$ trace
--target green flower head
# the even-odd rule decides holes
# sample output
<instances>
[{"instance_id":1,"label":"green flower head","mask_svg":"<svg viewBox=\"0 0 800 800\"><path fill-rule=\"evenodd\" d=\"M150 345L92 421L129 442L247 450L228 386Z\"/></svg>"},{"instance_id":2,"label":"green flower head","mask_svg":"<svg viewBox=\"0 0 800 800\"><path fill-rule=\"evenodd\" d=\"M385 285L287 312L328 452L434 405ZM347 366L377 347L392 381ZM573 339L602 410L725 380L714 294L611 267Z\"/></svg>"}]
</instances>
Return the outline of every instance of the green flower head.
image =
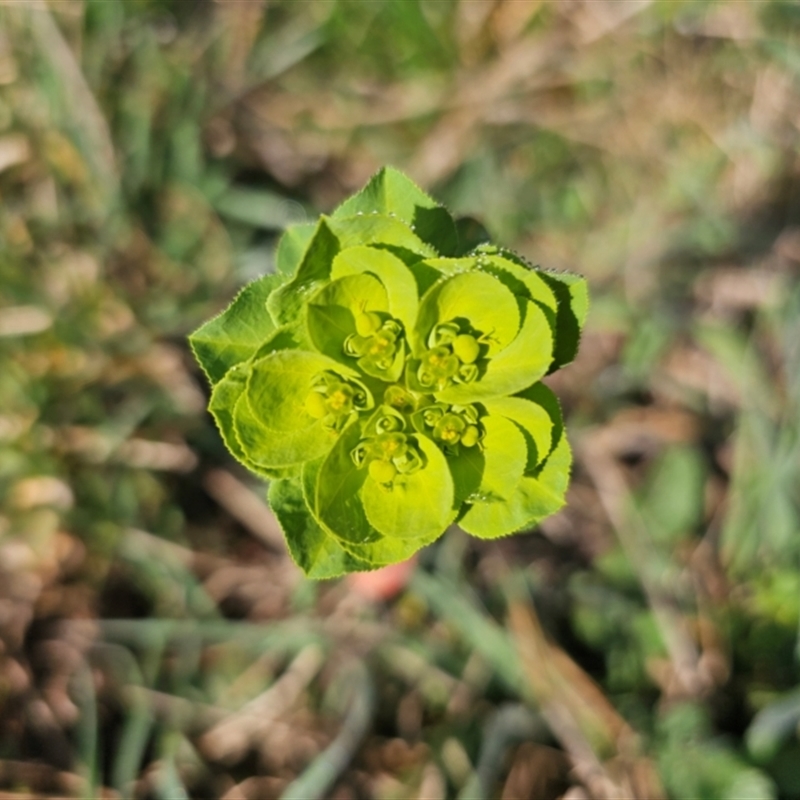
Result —
<instances>
[{"instance_id":1,"label":"green flower head","mask_svg":"<svg viewBox=\"0 0 800 800\"><path fill-rule=\"evenodd\" d=\"M465 241L468 225L461 225L401 173L385 167L361 191L315 224L287 229L276 252L277 270L247 286L224 312L189 337L195 354L213 386L209 408L229 449L244 466L270 482L269 501L284 530L291 555L309 577L323 578L398 562L438 538L452 522L479 538L495 538L528 528L563 505L571 459L557 400L541 379L574 358L588 303L585 281L577 275L539 271L511 253L488 244Z\"/></svg>"}]
</instances>

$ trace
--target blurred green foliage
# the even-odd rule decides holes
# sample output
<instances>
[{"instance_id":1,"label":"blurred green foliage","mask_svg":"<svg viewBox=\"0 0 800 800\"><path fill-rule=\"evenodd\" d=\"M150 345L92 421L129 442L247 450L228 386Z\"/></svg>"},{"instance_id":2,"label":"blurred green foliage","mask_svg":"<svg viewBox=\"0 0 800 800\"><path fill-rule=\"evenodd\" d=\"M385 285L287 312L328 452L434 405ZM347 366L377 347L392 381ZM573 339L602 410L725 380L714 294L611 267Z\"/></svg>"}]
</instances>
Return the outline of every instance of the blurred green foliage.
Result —
<instances>
[{"instance_id":1,"label":"blurred green foliage","mask_svg":"<svg viewBox=\"0 0 800 800\"><path fill-rule=\"evenodd\" d=\"M0 6L0 769L3 790L95 797L105 785L127 796L277 796L310 766L319 797L336 785L341 797L458 796L489 785L486 796L559 796L581 776L569 736L545 714L547 690L566 709L607 775L624 774L627 756L655 766L669 797L799 798L800 406L798 121L800 68L797 5L787 2L525 3L415 0L241 3L74 0ZM406 590L389 604L358 602L354 583L310 587L236 517L210 479L216 469L233 470L210 420L183 338L252 278L274 268L274 236L287 224L330 209L386 161L400 166L457 213L478 216L498 239L544 267L578 269L589 277L595 301L580 359L553 387L562 400L578 457L567 512L519 541L475 546L456 533L428 552ZM231 750L203 736L282 679L289 665L304 677L291 708ZM555 647L533 662L519 654L536 636L520 633L512 582ZM341 773L320 772L319 758L343 730L362 743ZM361 678L364 662L379 697L337 705ZM556 777L537 785L518 731ZM637 746L614 753L616 714L635 730ZM566 690L530 665L556 665ZM525 704L531 718L500 714L508 702Z\"/></svg>"}]
</instances>

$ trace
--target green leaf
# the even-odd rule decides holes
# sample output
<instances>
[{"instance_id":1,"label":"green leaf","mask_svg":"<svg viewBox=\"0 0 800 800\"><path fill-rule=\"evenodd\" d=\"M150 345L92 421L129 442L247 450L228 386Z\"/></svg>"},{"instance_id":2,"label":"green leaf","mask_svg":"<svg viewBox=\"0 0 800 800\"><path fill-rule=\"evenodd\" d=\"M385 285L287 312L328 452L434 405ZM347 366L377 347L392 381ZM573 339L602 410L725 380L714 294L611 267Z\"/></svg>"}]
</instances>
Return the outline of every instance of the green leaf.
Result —
<instances>
[{"instance_id":1,"label":"green leaf","mask_svg":"<svg viewBox=\"0 0 800 800\"><path fill-rule=\"evenodd\" d=\"M368 522L359 493L367 477L367 470L357 468L350 454L361 438L361 428L359 424L354 424L346 428L320 467L316 491L315 514L325 527L337 536L343 544L361 545L380 540L383 536Z\"/></svg>"},{"instance_id":2,"label":"green leaf","mask_svg":"<svg viewBox=\"0 0 800 800\"><path fill-rule=\"evenodd\" d=\"M543 383L538 382L519 392L514 396L528 400L543 408L549 416L552 424L550 449L542 455L540 454L541 459L545 459L560 440L564 430L564 423L559 400L551 389Z\"/></svg>"},{"instance_id":3,"label":"green leaf","mask_svg":"<svg viewBox=\"0 0 800 800\"><path fill-rule=\"evenodd\" d=\"M368 245L381 246L412 258L436 256L436 251L412 232L410 228L398 220L387 216L369 215L337 218L321 217L305 250L294 277L269 297L268 308L276 323L282 325L297 321L302 311L306 298L329 279L333 260L340 250L350 247ZM297 233L299 239L308 234L303 230ZM290 253L286 258L287 263L291 261Z\"/></svg>"},{"instance_id":4,"label":"green leaf","mask_svg":"<svg viewBox=\"0 0 800 800\"><path fill-rule=\"evenodd\" d=\"M447 459L453 480L454 488L454 506L460 510L468 497L477 495L480 487L486 466L486 458L481 447L473 447L469 448L461 447L457 455L448 455Z\"/></svg>"},{"instance_id":5,"label":"green leaf","mask_svg":"<svg viewBox=\"0 0 800 800\"><path fill-rule=\"evenodd\" d=\"M384 312L388 310L389 303L385 286L375 277L367 273L361 273L343 277L333 281L322 288L310 299L307 312L307 323L309 335L315 347L322 353L338 361L345 363L355 363L354 359L345 355L344 343L347 338L356 332L356 317L361 312Z\"/></svg>"},{"instance_id":6,"label":"green leaf","mask_svg":"<svg viewBox=\"0 0 800 800\"><path fill-rule=\"evenodd\" d=\"M421 298L439 281L445 276L457 274L457 270L448 268L457 259L429 259L425 260L418 260L406 262L409 270L414 277L417 287L417 295Z\"/></svg>"},{"instance_id":7,"label":"green leaf","mask_svg":"<svg viewBox=\"0 0 800 800\"><path fill-rule=\"evenodd\" d=\"M287 325L276 329L261 345L255 352L252 357L252 361L254 362L272 353L282 350L304 348L310 349L310 343L308 342L306 332L296 325Z\"/></svg>"},{"instance_id":8,"label":"green leaf","mask_svg":"<svg viewBox=\"0 0 800 800\"><path fill-rule=\"evenodd\" d=\"M444 255L455 255L458 249L458 235L453 218L442 206L426 194L401 172L391 167L385 167L378 171L362 190L342 203L331 216L338 218L359 214L370 215L376 212L383 215L396 217L414 230L421 239L434 247Z\"/></svg>"},{"instance_id":9,"label":"green leaf","mask_svg":"<svg viewBox=\"0 0 800 800\"><path fill-rule=\"evenodd\" d=\"M774 759L786 741L795 736L800 724L800 688L780 696L768 704L757 713L746 732L745 739L748 752L758 763L768 763Z\"/></svg>"},{"instance_id":10,"label":"green leaf","mask_svg":"<svg viewBox=\"0 0 800 800\"><path fill-rule=\"evenodd\" d=\"M317 227L315 223L302 223L288 227L279 240L275 256L275 267L278 272L288 276L292 275L298 267Z\"/></svg>"},{"instance_id":11,"label":"green leaf","mask_svg":"<svg viewBox=\"0 0 800 800\"><path fill-rule=\"evenodd\" d=\"M245 392L237 402L234 408L234 425L235 433L248 460L260 468L269 470L302 464L306 459L319 457L332 447L336 439L336 435L323 427L321 421L316 421L311 425L291 431L276 431L267 427L255 413Z\"/></svg>"},{"instance_id":12,"label":"green leaf","mask_svg":"<svg viewBox=\"0 0 800 800\"><path fill-rule=\"evenodd\" d=\"M695 447L676 445L668 448L661 454L652 469L640 495L641 510L653 538L656 542L676 546L679 541L690 536L702 520L704 509L704 489L706 485L706 473L702 457Z\"/></svg>"},{"instance_id":13,"label":"green leaf","mask_svg":"<svg viewBox=\"0 0 800 800\"><path fill-rule=\"evenodd\" d=\"M315 378L324 370L331 370L352 379L356 374L320 354L296 350L281 350L259 360L251 366L246 391L235 404L234 423L236 434L248 459L261 467L281 467L296 464L325 455L335 442L338 434L324 428L322 420L313 419L305 409L305 400L312 390Z\"/></svg>"},{"instance_id":14,"label":"green leaf","mask_svg":"<svg viewBox=\"0 0 800 800\"><path fill-rule=\"evenodd\" d=\"M381 537L375 541L363 543L356 543L348 541L341 541L342 546L355 557L361 561L371 563L370 569L377 569L384 566L401 562L406 560L423 547L429 544L441 535L441 530L436 536L422 539Z\"/></svg>"},{"instance_id":15,"label":"green leaf","mask_svg":"<svg viewBox=\"0 0 800 800\"><path fill-rule=\"evenodd\" d=\"M495 274L509 286L515 294L526 296L556 313L551 320L554 331L554 360L549 371L552 372L572 361L577 353L580 336L588 311L588 285L583 277L573 273L542 270L529 265L519 255L507 250L500 250L498 256L490 253L497 249L490 246L483 249L485 254L479 256L483 268ZM515 279L525 285L524 291L520 287L515 288L510 282Z\"/></svg>"},{"instance_id":16,"label":"green leaf","mask_svg":"<svg viewBox=\"0 0 800 800\"><path fill-rule=\"evenodd\" d=\"M373 247L363 246L349 247L339 253L334 260L330 278L335 279L350 275L370 273L376 276L386 288L388 294L389 310L390 314L403 323L407 331L411 331L416 321L418 303L417 286L413 275L406 264L390 252Z\"/></svg>"},{"instance_id":17,"label":"green leaf","mask_svg":"<svg viewBox=\"0 0 800 800\"><path fill-rule=\"evenodd\" d=\"M300 480L274 480L269 488L268 501L283 530L291 557L310 579L328 579L347 573L370 569L373 565L357 558L343 549L334 537L324 530L314 518L306 502Z\"/></svg>"},{"instance_id":18,"label":"green leaf","mask_svg":"<svg viewBox=\"0 0 800 800\"><path fill-rule=\"evenodd\" d=\"M484 405L489 415L500 415L518 424L526 435L528 442L525 472L531 472L551 451L553 422L547 410L537 403L518 397L504 397L484 401Z\"/></svg>"},{"instance_id":19,"label":"green leaf","mask_svg":"<svg viewBox=\"0 0 800 800\"><path fill-rule=\"evenodd\" d=\"M481 269L494 275L512 290L514 294L534 301L556 313L558 306L558 301L555 293L549 284L542 276L542 272L527 264L524 260L508 251L501 251L503 255L482 254L478 256L478 264Z\"/></svg>"},{"instance_id":20,"label":"green leaf","mask_svg":"<svg viewBox=\"0 0 800 800\"><path fill-rule=\"evenodd\" d=\"M551 363L553 342L551 329L543 310L532 301L519 300L522 316L522 322L518 335L508 346L488 361L485 374L472 383L452 385L434 395L438 400L450 403L471 403L520 392L543 377Z\"/></svg>"},{"instance_id":21,"label":"green leaf","mask_svg":"<svg viewBox=\"0 0 800 800\"><path fill-rule=\"evenodd\" d=\"M320 354L298 350L280 350L255 362L251 367L248 383L247 396L259 419L271 430L291 432L310 424L313 420L303 408L307 396L314 386L315 379L324 371L332 371L347 379L357 379L357 373Z\"/></svg>"},{"instance_id":22,"label":"green leaf","mask_svg":"<svg viewBox=\"0 0 800 800\"><path fill-rule=\"evenodd\" d=\"M507 501L475 503L459 521L459 525L468 533L480 538L489 539L498 538L523 529L528 529L563 506L571 462L571 453L566 437L562 436L550 456L535 476L525 476L520 480L514 493Z\"/></svg>"},{"instance_id":23,"label":"green leaf","mask_svg":"<svg viewBox=\"0 0 800 800\"><path fill-rule=\"evenodd\" d=\"M233 367L213 389L209 404L209 410L215 421L226 446L236 459L259 477L269 479L284 476L286 471L261 467L249 459L236 435L233 414L235 406L240 396L245 392L248 373L247 365L242 364Z\"/></svg>"},{"instance_id":24,"label":"green leaf","mask_svg":"<svg viewBox=\"0 0 800 800\"><path fill-rule=\"evenodd\" d=\"M451 456L447 459L458 488L456 493L469 503L508 500L514 493L517 485L523 476L527 461L528 449L525 437L517 425L503 416L490 415L480 419L486 433L479 447L461 448L457 456Z\"/></svg>"},{"instance_id":25,"label":"green leaf","mask_svg":"<svg viewBox=\"0 0 800 800\"><path fill-rule=\"evenodd\" d=\"M555 323L556 333L552 364L549 371L552 372L571 362L577 354L581 332L587 316L589 303L587 282L584 277L571 273L563 273L540 271L540 276L552 287L558 301L558 310Z\"/></svg>"},{"instance_id":26,"label":"green leaf","mask_svg":"<svg viewBox=\"0 0 800 800\"><path fill-rule=\"evenodd\" d=\"M452 255L459 256L464 256L470 253L477 247L490 241L491 237L489 233L480 221L470 216L456 218L455 223L459 241L458 251Z\"/></svg>"},{"instance_id":27,"label":"green leaf","mask_svg":"<svg viewBox=\"0 0 800 800\"><path fill-rule=\"evenodd\" d=\"M189 342L197 360L213 385L222 379L231 367L249 359L263 342L272 334L276 327L266 307L267 299L272 291L279 287L285 278L279 275L266 275L243 288L228 308L219 315L203 325L189 337Z\"/></svg>"},{"instance_id":28,"label":"green leaf","mask_svg":"<svg viewBox=\"0 0 800 800\"><path fill-rule=\"evenodd\" d=\"M384 247L406 259L435 257L438 253L436 249L421 239L411 228L396 218L374 214L347 217L325 218L329 226L341 243L341 249L358 246L368 245Z\"/></svg>"},{"instance_id":29,"label":"green leaf","mask_svg":"<svg viewBox=\"0 0 800 800\"><path fill-rule=\"evenodd\" d=\"M267 306L277 325L291 324L297 321L307 296L320 286L329 277L332 261L341 248L340 242L323 217L319 221L305 250L294 277L273 293L270 297ZM300 232L299 236L306 235Z\"/></svg>"},{"instance_id":30,"label":"green leaf","mask_svg":"<svg viewBox=\"0 0 800 800\"><path fill-rule=\"evenodd\" d=\"M253 188L235 184L228 187L222 194L215 197L213 201L215 209L222 217L251 226L264 229L277 230L285 229L291 224L304 216L303 207L288 202L286 197L263 188Z\"/></svg>"},{"instance_id":31,"label":"green leaf","mask_svg":"<svg viewBox=\"0 0 800 800\"><path fill-rule=\"evenodd\" d=\"M361 490L367 478L367 470L356 468L350 454L361 438L360 426L356 424L348 427L323 462L317 479L315 508L316 516L325 528L336 537L344 548L361 560L366 561L376 567L405 560L432 539L414 538L401 538L393 539L382 536L370 523L366 515L360 495Z\"/></svg>"},{"instance_id":32,"label":"green leaf","mask_svg":"<svg viewBox=\"0 0 800 800\"><path fill-rule=\"evenodd\" d=\"M427 348L429 334L435 325L455 320L464 321L476 333L485 335L489 356L496 354L514 340L519 330L520 312L513 294L496 278L481 272L465 272L445 279L428 291L422 299L412 345L413 352L419 357ZM472 263L471 259L463 260Z\"/></svg>"},{"instance_id":33,"label":"green leaf","mask_svg":"<svg viewBox=\"0 0 800 800\"><path fill-rule=\"evenodd\" d=\"M424 456L425 466L413 473L396 477L390 489L368 477L361 490L361 497L367 518L380 533L392 539L422 539L431 541L440 536L455 517L453 506L454 495L453 480L444 455L431 439L422 435L413 437Z\"/></svg>"}]
</instances>

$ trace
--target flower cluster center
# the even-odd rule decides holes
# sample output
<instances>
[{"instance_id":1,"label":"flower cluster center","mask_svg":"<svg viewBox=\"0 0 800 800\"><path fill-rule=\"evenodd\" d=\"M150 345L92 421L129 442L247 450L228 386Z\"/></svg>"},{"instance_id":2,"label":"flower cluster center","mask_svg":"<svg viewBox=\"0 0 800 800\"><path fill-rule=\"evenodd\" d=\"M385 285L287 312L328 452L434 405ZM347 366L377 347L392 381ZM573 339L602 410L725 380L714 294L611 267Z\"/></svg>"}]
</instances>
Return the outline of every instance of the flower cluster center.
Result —
<instances>
[{"instance_id":1,"label":"flower cluster center","mask_svg":"<svg viewBox=\"0 0 800 800\"><path fill-rule=\"evenodd\" d=\"M455 405L431 402L431 398L412 393L397 384L387 387L382 404L366 424L362 438L351 452L351 457L358 468L367 468L370 477L387 489L391 489L395 481L422 468L426 459L416 440L419 434L433 440L449 455L458 455L462 448L479 447L484 435L480 410L474 405Z\"/></svg>"},{"instance_id":2,"label":"flower cluster center","mask_svg":"<svg viewBox=\"0 0 800 800\"><path fill-rule=\"evenodd\" d=\"M438 442L446 452L457 455L461 446L471 448L478 444L483 437L483 430L480 421L480 413L475 405L449 405L445 403L435 403L419 410L414 416L413 420L416 428Z\"/></svg>"},{"instance_id":3,"label":"flower cluster center","mask_svg":"<svg viewBox=\"0 0 800 800\"><path fill-rule=\"evenodd\" d=\"M355 318L356 332L347 337L343 345L344 353L349 357L358 359L359 365L371 374L388 372L392 367L399 351L402 346L403 330L402 324L394 318L375 312L360 311Z\"/></svg>"},{"instance_id":4,"label":"flower cluster center","mask_svg":"<svg viewBox=\"0 0 800 800\"><path fill-rule=\"evenodd\" d=\"M353 382L345 380L333 372L325 371L318 374L312 383L312 388L306 397L304 406L306 411L313 419L322 420L324 428L338 432L343 428L352 413L365 410L369 407L369 397L364 388Z\"/></svg>"},{"instance_id":5,"label":"flower cluster center","mask_svg":"<svg viewBox=\"0 0 800 800\"><path fill-rule=\"evenodd\" d=\"M477 362L485 355L485 345L488 340L486 335L465 330L463 325L454 320L434 326L428 338L428 348L422 356L417 373L417 378L421 386L432 391L441 391L452 383L470 383L478 377L479 369Z\"/></svg>"},{"instance_id":6,"label":"flower cluster center","mask_svg":"<svg viewBox=\"0 0 800 800\"><path fill-rule=\"evenodd\" d=\"M389 490L397 476L413 474L424 466L424 456L414 440L406 433L407 421L405 417L390 407L385 405L379 408L366 427L365 435L351 452L351 457L358 468L367 467L370 478Z\"/></svg>"}]
</instances>

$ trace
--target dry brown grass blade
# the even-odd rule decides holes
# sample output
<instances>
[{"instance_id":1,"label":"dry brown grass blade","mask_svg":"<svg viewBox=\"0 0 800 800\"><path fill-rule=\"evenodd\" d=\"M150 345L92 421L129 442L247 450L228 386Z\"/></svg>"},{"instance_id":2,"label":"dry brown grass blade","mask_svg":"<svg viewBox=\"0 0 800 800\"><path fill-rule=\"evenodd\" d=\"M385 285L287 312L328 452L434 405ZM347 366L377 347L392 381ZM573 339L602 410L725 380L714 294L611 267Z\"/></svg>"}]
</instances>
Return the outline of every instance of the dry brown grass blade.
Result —
<instances>
[{"instance_id":1,"label":"dry brown grass blade","mask_svg":"<svg viewBox=\"0 0 800 800\"><path fill-rule=\"evenodd\" d=\"M245 3L238 0L215 0L214 9L215 22L220 28L225 44L225 64L220 73L224 75L229 90L235 92L239 90L245 81L247 60L258 36L267 4L264 0L249 0Z\"/></svg>"},{"instance_id":2,"label":"dry brown grass blade","mask_svg":"<svg viewBox=\"0 0 800 800\"><path fill-rule=\"evenodd\" d=\"M139 438L131 438L121 444L113 455L113 460L137 468L170 472L185 473L191 472L197 465L199 460L195 453L184 443L179 443L156 441Z\"/></svg>"},{"instance_id":3,"label":"dry brown grass blade","mask_svg":"<svg viewBox=\"0 0 800 800\"><path fill-rule=\"evenodd\" d=\"M493 7L490 23L495 40L503 44L510 42L519 37L543 6L543 0L501 0Z\"/></svg>"},{"instance_id":4,"label":"dry brown grass blade","mask_svg":"<svg viewBox=\"0 0 800 800\"><path fill-rule=\"evenodd\" d=\"M531 689L551 730L571 758L575 774L595 800L657 800L665 796L653 765L638 753L638 739L635 733L614 708L596 684L565 651L548 641L533 608L519 600L509 602L509 625L514 636Z\"/></svg>"},{"instance_id":5,"label":"dry brown grass blade","mask_svg":"<svg viewBox=\"0 0 800 800\"><path fill-rule=\"evenodd\" d=\"M201 729L216 724L227 716L226 710L217 706L201 703L195 699L191 700L175 695L141 686L132 685L123 688L123 697L131 707L147 707L158 720L168 720L170 724L180 729Z\"/></svg>"},{"instance_id":6,"label":"dry brown grass blade","mask_svg":"<svg viewBox=\"0 0 800 800\"><path fill-rule=\"evenodd\" d=\"M468 71L458 78L458 86L447 104L449 108L418 148L417 154L410 166L411 173L427 184L442 180L451 174L463 161L470 142L478 124L484 121L488 110L510 92L521 82L529 80L532 76L546 71L563 56L566 40L554 35L545 41L538 41L531 35L508 46L490 66Z\"/></svg>"},{"instance_id":7,"label":"dry brown grass blade","mask_svg":"<svg viewBox=\"0 0 800 800\"><path fill-rule=\"evenodd\" d=\"M258 497L254 492L230 473L224 470L210 470L205 477L204 487L216 502L226 510L261 542L267 547L275 552L285 554L286 550L282 532L276 518L265 502Z\"/></svg>"},{"instance_id":8,"label":"dry brown grass blade","mask_svg":"<svg viewBox=\"0 0 800 800\"><path fill-rule=\"evenodd\" d=\"M434 183L448 177L463 162L480 126L501 118L505 124L520 115L529 123L538 127L545 124L545 115L554 126L553 114L564 117L563 135L574 136L576 127L576 109L572 106L563 114L541 102L532 105L521 101L514 95L521 90L526 92L552 84L552 73L564 63L579 61L580 54L575 50L606 36L651 5L652 0L635 0L624 4L595 0L581 4L569 17L569 25L543 39L535 34L516 38L540 5L536 2L499 4L495 9L486 5L484 14L479 16L481 28L488 27L486 20L493 14L500 27L494 32L502 47L497 58L463 71L456 81L457 86L445 103L446 112L421 144L411 165L411 172L425 183ZM588 131L583 138L603 147L604 138L597 136L597 110L590 106L583 127ZM508 29L504 34L501 20L509 20ZM508 14L508 6L516 6L513 17ZM474 11L464 15L467 20L475 16ZM556 83L565 81L564 76L557 78ZM470 41L478 35L473 32Z\"/></svg>"},{"instance_id":9,"label":"dry brown grass blade","mask_svg":"<svg viewBox=\"0 0 800 800\"><path fill-rule=\"evenodd\" d=\"M12 133L0 137L0 172L17 165L23 163L29 159L32 153L28 137L23 134L17 133Z\"/></svg>"},{"instance_id":10,"label":"dry brown grass blade","mask_svg":"<svg viewBox=\"0 0 800 800\"><path fill-rule=\"evenodd\" d=\"M645 10L652 4L654 0L627 0L627 2L618 2L614 0L589 0L580 4L578 8L570 12L570 21L576 29L581 43L586 44L593 42L612 33L631 19Z\"/></svg>"},{"instance_id":11,"label":"dry brown grass blade","mask_svg":"<svg viewBox=\"0 0 800 800\"><path fill-rule=\"evenodd\" d=\"M262 736L275 720L289 709L316 675L324 663L324 652L316 645L310 645L299 653L279 679L267 690L206 732L200 740L200 747L212 760L227 763L236 763L241 759L253 742Z\"/></svg>"}]
</instances>

